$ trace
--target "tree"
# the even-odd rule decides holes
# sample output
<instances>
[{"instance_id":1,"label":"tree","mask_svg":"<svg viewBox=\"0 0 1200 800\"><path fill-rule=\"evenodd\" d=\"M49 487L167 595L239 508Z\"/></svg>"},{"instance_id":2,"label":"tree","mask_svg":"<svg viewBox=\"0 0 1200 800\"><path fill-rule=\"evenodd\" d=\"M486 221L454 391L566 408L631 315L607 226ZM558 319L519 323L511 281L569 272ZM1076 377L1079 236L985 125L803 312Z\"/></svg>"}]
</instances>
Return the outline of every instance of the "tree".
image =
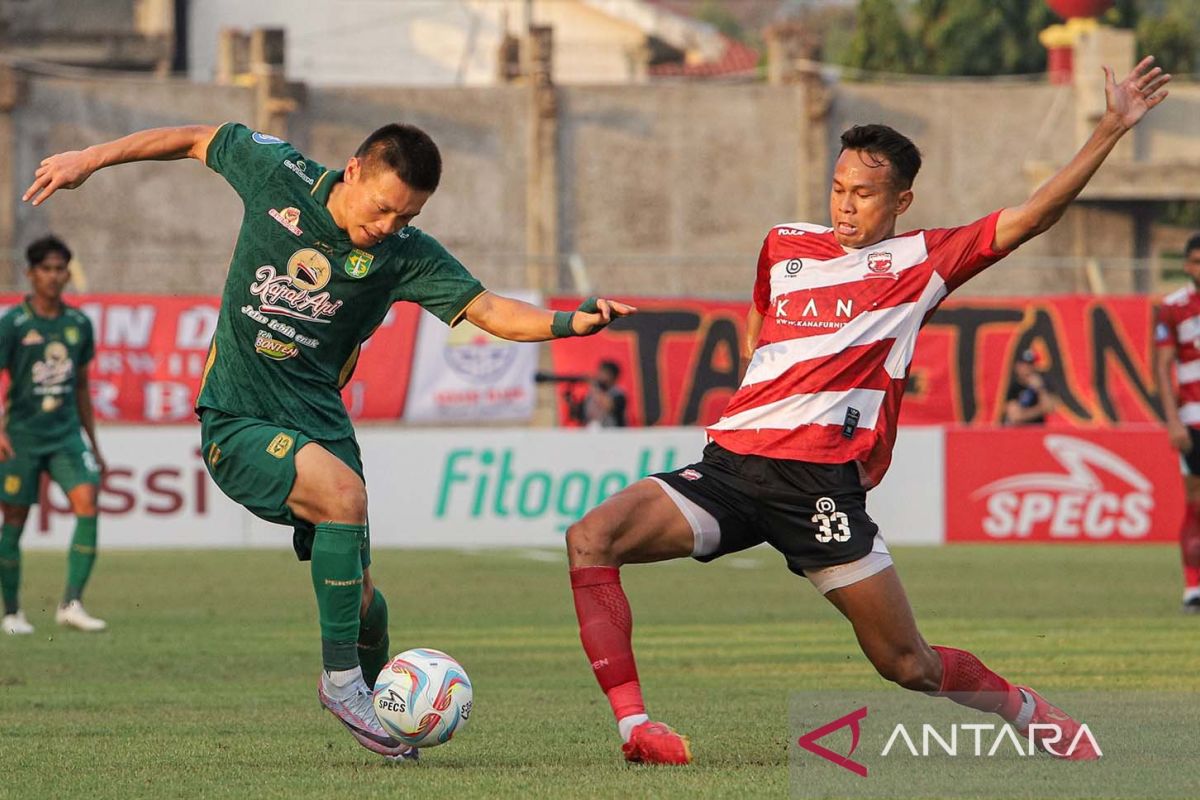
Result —
<instances>
[{"instance_id":1,"label":"tree","mask_svg":"<svg viewBox=\"0 0 1200 800\"><path fill-rule=\"evenodd\" d=\"M747 38L743 27L739 20L721 0L704 0L693 14L696 18L711 25L724 35L730 38L740 41L746 41Z\"/></svg>"},{"instance_id":2,"label":"tree","mask_svg":"<svg viewBox=\"0 0 1200 800\"><path fill-rule=\"evenodd\" d=\"M1056 19L1042 0L918 0L914 9L916 20L919 57L917 61L918 72L937 75L984 75L1037 73L1045 70L1046 52L1037 38L1040 31Z\"/></svg>"},{"instance_id":3,"label":"tree","mask_svg":"<svg viewBox=\"0 0 1200 800\"><path fill-rule=\"evenodd\" d=\"M1197 43L1200 38L1200 0L1166 0L1156 15L1146 14L1136 24L1139 53L1154 54L1158 63L1165 71L1178 75L1192 74L1200 70L1200 54Z\"/></svg>"},{"instance_id":4,"label":"tree","mask_svg":"<svg viewBox=\"0 0 1200 800\"><path fill-rule=\"evenodd\" d=\"M893 0L859 0L857 24L843 63L849 66L868 71L902 73L911 72L914 66L915 54L912 40Z\"/></svg>"}]
</instances>

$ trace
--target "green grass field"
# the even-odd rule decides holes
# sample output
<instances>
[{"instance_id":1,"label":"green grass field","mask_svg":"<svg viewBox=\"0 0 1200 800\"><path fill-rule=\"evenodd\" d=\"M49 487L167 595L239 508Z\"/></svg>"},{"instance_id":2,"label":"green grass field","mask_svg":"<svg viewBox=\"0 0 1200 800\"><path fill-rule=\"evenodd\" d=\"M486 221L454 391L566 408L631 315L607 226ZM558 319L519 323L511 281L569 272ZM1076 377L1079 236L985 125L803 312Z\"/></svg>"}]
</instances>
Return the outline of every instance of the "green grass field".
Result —
<instances>
[{"instance_id":1,"label":"green grass field","mask_svg":"<svg viewBox=\"0 0 1200 800\"><path fill-rule=\"evenodd\" d=\"M683 770L625 766L605 700L595 685L578 642L564 562L550 551L377 552L372 573L389 598L393 651L425 645L447 650L466 665L476 689L471 726L449 746L427 751L418 766L390 766L358 747L316 703L319 641L307 569L285 552L102 552L87 598L89 610L109 620L111 631L96 636L58 630L51 612L63 578L64 556L41 552L26 555L24 606L38 632L30 637L0 637L0 798L318 797L788 797L788 693L818 689L880 690L885 686L858 652L848 625L803 581L791 577L775 552L758 550L705 566L688 562L626 568L623 578L635 612L635 638L649 711L692 736L696 764ZM1045 691L1132 689L1200 693L1200 619L1179 614L1177 550L1167 547L959 546L939 549L896 549L898 564L927 639L973 650L1000 673Z\"/></svg>"}]
</instances>

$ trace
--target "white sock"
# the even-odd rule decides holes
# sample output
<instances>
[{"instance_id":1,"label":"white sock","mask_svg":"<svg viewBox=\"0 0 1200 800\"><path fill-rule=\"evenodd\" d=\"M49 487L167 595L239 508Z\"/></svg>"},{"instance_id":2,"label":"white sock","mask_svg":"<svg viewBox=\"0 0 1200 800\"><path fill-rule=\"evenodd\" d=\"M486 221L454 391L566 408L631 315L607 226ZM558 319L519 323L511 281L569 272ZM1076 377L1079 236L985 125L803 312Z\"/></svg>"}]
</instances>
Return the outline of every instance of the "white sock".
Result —
<instances>
[{"instance_id":1,"label":"white sock","mask_svg":"<svg viewBox=\"0 0 1200 800\"><path fill-rule=\"evenodd\" d=\"M1028 727L1032 719L1036 705L1034 699L1028 693L1023 690L1018 688L1023 700L1021 708L1014 723L1013 723L1019 731Z\"/></svg>"},{"instance_id":2,"label":"white sock","mask_svg":"<svg viewBox=\"0 0 1200 800\"><path fill-rule=\"evenodd\" d=\"M335 671L325 671L330 683L337 688L343 688L357 681L363 681L361 666L357 666L351 669Z\"/></svg>"},{"instance_id":3,"label":"white sock","mask_svg":"<svg viewBox=\"0 0 1200 800\"><path fill-rule=\"evenodd\" d=\"M1200 598L1200 587L1195 587L1191 588L1185 588L1183 596L1183 601L1186 602L1195 598Z\"/></svg>"},{"instance_id":4,"label":"white sock","mask_svg":"<svg viewBox=\"0 0 1200 800\"><path fill-rule=\"evenodd\" d=\"M623 718L618 721L618 728L623 741L627 743L630 739L632 730L639 725L649 720L649 716L643 713L628 716Z\"/></svg>"}]
</instances>

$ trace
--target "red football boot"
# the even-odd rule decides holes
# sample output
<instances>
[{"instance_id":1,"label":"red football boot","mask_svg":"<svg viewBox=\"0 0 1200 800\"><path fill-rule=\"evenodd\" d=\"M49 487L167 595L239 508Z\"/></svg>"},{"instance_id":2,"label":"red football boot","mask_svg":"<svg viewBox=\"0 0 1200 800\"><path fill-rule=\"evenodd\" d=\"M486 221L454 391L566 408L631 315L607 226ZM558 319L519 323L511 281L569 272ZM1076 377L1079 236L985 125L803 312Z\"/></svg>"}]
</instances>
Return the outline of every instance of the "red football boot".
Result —
<instances>
[{"instance_id":1,"label":"red football boot","mask_svg":"<svg viewBox=\"0 0 1200 800\"><path fill-rule=\"evenodd\" d=\"M1077 761L1087 761L1100 759L1101 755L1093 745L1093 740L1087 735L1076 739L1080 726L1071 716L1047 701L1036 692L1028 687L1016 687L1033 699L1035 706L1029 725L1056 725L1059 733L1057 740L1053 729L1041 729L1035 731L1034 744L1041 750L1056 758ZM1024 737L1028 737L1028 726L1018 732Z\"/></svg>"},{"instance_id":2,"label":"red football boot","mask_svg":"<svg viewBox=\"0 0 1200 800\"><path fill-rule=\"evenodd\" d=\"M629 741L621 747L627 762L664 765L685 765L691 763L691 756L688 738L677 733L666 724L647 720L633 728Z\"/></svg>"}]
</instances>

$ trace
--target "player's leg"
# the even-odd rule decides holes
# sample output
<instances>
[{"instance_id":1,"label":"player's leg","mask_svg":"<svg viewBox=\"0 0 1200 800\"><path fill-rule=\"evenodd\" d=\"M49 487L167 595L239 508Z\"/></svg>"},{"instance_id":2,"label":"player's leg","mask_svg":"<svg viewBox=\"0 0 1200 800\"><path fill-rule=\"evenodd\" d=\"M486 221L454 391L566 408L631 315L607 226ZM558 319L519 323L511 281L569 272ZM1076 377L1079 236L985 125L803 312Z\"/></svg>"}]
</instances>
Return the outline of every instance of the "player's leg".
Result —
<instances>
[{"instance_id":1,"label":"player's leg","mask_svg":"<svg viewBox=\"0 0 1200 800\"><path fill-rule=\"evenodd\" d=\"M375 717L371 690L359 661L360 617L366 607L367 614L375 597L383 598L370 583L366 489L361 475L340 457L316 442L307 442L295 454L295 479L286 503L294 516L315 526L311 544L311 577L317 600L321 632L323 669L317 690L321 703L342 723L363 747L396 760L415 758L417 750L401 744L388 735ZM386 609L380 624L386 629Z\"/></svg>"},{"instance_id":2,"label":"player's leg","mask_svg":"<svg viewBox=\"0 0 1200 800\"><path fill-rule=\"evenodd\" d=\"M294 546L301 560L311 560L311 575L318 606L324 666L317 689L322 705L332 712L362 746L387 757L402 757L412 751L387 735L375 717L368 687L363 683L358 658L359 613L363 592L363 570L369 554L366 539L366 495L362 476L343 459L295 429L283 429L271 423L205 409L201 413L202 451L208 472L226 495L264 520L294 526Z\"/></svg>"},{"instance_id":3,"label":"player's leg","mask_svg":"<svg viewBox=\"0 0 1200 800\"><path fill-rule=\"evenodd\" d=\"M21 556L19 541L28 516L29 506L6 503L0 503L0 509L3 513L3 523L0 529L0 593L3 599L3 613L2 626L4 633L12 635L29 634L34 632L33 626L29 624L20 606L19 595L21 572Z\"/></svg>"},{"instance_id":4,"label":"player's leg","mask_svg":"<svg viewBox=\"0 0 1200 800\"><path fill-rule=\"evenodd\" d=\"M286 501L294 516L315 526L312 547L311 574L319 612L324 668L331 673L341 673L359 669L358 648L360 609L364 592L363 569L361 557L366 531L366 491L363 479L339 458L317 443L309 441L295 453L295 480Z\"/></svg>"},{"instance_id":5,"label":"player's leg","mask_svg":"<svg viewBox=\"0 0 1200 800\"><path fill-rule=\"evenodd\" d=\"M691 759L686 740L664 725L648 721L632 648L632 613L620 580L620 567L625 564L653 562L693 555L697 546L697 532L666 485L655 479L645 479L608 498L568 529L566 539L570 568L570 577L582 644L599 685L610 702L629 760L651 763L688 763ZM687 508L687 499L677 498Z\"/></svg>"},{"instance_id":6,"label":"player's leg","mask_svg":"<svg viewBox=\"0 0 1200 800\"><path fill-rule=\"evenodd\" d=\"M1183 611L1190 613L1200 613L1200 431L1189 427L1193 447L1184 457L1185 472L1184 483L1186 498L1185 515L1180 534L1181 557L1184 580Z\"/></svg>"},{"instance_id":7,"label":"player's leg","mask_svg":"<svg viewBox=\"0 0 1200 800\"><path fill-rule=\"evenodd\" d=\"M3 597L4 613L2 628L8 634L28 634L34 632L19 605L19 593L21 574L21 555L19 543L27 519L30 506L37 501L42 461L39 457L29 455L23 448L18 448L16 453L0 463L0 506L3 510L3 524L0 528L0 593Z\"/></svg>"},{"instance_id":8,"label":"player's leg","mask_svg":"<svg viewBox=\"0 0 1200 800\"><path fill-rule=\"evenodd\" d=\"M107 626L105 621L91 616L82 606L82 595L91 575L97 556L98 515L96 501L97 487L93 484L81 484L70 490L67 494L76 522L68 553L67 575L63 601L55 612L58 624L92 632L104 630Z\"/></svg>"},{"instance_id":9,"label":"player's leg","mask_svg":"<svg viewBox=\"0 0 1200 800\"><path fill-rule=\"evenodd\" d=\"M826 597L850 621L861 648L881 676L911 690L949 698L955 702L985 712L997 713L1024 734L1031 724L1059 724L1059 735L1049 733L1038 736L1037 743L1053 755L1062 756L1074 739L1077 723L1027 687L1017 687L987 667L972 653L954 648L929 645L919 632L905 592L890 558L874 551L859 563L810 572L809 576ZM1084 738L1069 756L1074 760L1086 760L1098 757Z\"/></svg>"},{"instance_id":10,"label":"player's leg","mask_svg":"<svg viewBox=\"0 0 1200 800\"><path fill-rule=\"evenodd\" d=\"M67 572L63 600L56 610L55 618L58 624L90 632L103 631L107 626L105 621L92 617L82 606L82 595L92 573L97 555L98 512L97 505L100 475L95 461L80 437L47 458L46 467L51 479L64 491L76 520L72 538L67 555Z\"/></svg>"},{"instance_id":11,"label":"player's leg","mask_svg":"<svg viewBox=\"0 0 1200 800\"><path fill-rule=\"evenodd\" d=\"M359 659L365 683L369 686L374 686L379 673L391 656L388 629L388 609L383 593L374 585L368 566L364 571L363 589L360 607L360 625L357 643Z\"/></svg>"}]
</instances>

